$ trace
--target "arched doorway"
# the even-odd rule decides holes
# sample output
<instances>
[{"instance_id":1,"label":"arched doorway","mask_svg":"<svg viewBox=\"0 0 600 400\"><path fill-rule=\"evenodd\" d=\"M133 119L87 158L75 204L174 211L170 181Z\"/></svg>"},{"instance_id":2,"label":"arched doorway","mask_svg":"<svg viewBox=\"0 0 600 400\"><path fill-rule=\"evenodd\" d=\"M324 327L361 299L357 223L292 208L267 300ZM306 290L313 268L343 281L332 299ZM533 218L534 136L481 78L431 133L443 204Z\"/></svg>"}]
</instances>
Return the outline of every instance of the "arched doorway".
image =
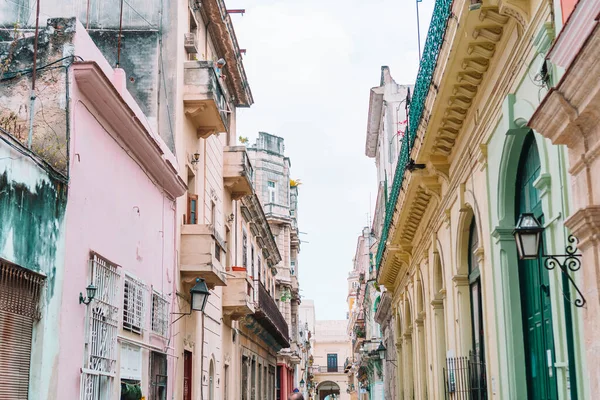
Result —
<instances>
[{"instance_id":1,"label":"arched doorway","mask_svg":"<svg viewBox=\"0 0 600 400\"><path fill-rule=\"evenodd\" d=\"M482 286L481 279L480 267L477 253L480 246L476 221L474 215L469 228L469 247L468 272L470 299L472 336L472 352L470 356L474 375L472 376L471 389L471 398L479 400L487 398L487 389L485 365L485 337L483 319Z\"/></svg>"},{"instance_id":2,"label":"arched doorway","mask_svg":"<svg viewBox=\"0 0 600 400\"><path fill-rule=\"evenodd\" d=\"M553 400L558 398L556 375L554 364L556 359L553 334L550 289L548 272L542 265L542 255L537 260L520 260L518 265L523 331L523 339L527 379L527 391L529 399ZM524 142L518 165L515 198L516 219L521 213L530 212L543 223L544 218L540 196L534 184L540 173L540 159L534 135L530 132Z\"/></svg>"},{"instance_id":3,"label":"arched doorway","mask_svg":"<svg viewBox=\"0 0 600 400\"><path fill-rule=\"evenodd\" d=\"M319 400L325 400L339 399L340 395L340 388L338 384L332 381L325 381L320 383L317 387L317 396Z\"/></svg>"}]
</instances>

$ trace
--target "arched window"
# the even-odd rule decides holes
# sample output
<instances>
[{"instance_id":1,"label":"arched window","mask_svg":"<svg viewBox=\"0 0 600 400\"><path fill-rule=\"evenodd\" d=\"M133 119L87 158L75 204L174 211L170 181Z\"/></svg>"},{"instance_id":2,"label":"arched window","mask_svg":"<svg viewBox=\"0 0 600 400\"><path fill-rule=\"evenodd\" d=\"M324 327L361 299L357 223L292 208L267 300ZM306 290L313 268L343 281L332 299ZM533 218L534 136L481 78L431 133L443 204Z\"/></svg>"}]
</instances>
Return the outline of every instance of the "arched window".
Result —
<instances>
[{"instance_id":1,"label":"arched window","mask_svg":"<svg viewBox=\"0 0 600 400\"><path fill-rule=\"evenodd\" d=\"M480 270L477 255L477 250L479 247L479 241L475 219L473 217L469 230L469 256L468 265L470 292L472 329L473 347L473 352L476 360L484 360L484 335L481 286Z\"/></svg>"},{"instance_id":2,"label":"arched window","mask_svg":"<svg viewBox=\"0 0 600 400\"><path fill-rule=\"evenodd\" d=\"M215 373L214 368L214 364L213 360L210 361L209 372L209 400L213 400L215 399L214 394L214 379Z\"/></svg>"}]
</instances>

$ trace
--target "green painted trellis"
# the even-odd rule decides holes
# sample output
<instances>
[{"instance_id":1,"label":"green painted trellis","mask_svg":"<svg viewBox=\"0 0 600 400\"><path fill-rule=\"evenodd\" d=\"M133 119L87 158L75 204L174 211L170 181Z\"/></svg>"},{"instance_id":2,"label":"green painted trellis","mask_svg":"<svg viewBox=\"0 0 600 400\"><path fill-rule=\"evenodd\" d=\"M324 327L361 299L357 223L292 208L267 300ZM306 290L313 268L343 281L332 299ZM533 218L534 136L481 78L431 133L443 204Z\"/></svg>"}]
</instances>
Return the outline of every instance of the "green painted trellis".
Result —
<instances>
[{"instance_id":1,"label":"green painted trellis","mask_svg":"<svg viewBox=\"0 0 600 400\"><path fill-rule=\"evenodd\" d=\"M386 209L383 232L378 247L376 261L377 269L379 269L388 237L389 231L404 178L404 173L410 158L410 153L414 144L418 128L423 117L425 104L441 47L444 40L447 24L451 11L452 0L436 0L422 58L420 64L409 112L408 137L403 140L395 173L390 195L386 205Z\"/></svg>"}]
</instances>

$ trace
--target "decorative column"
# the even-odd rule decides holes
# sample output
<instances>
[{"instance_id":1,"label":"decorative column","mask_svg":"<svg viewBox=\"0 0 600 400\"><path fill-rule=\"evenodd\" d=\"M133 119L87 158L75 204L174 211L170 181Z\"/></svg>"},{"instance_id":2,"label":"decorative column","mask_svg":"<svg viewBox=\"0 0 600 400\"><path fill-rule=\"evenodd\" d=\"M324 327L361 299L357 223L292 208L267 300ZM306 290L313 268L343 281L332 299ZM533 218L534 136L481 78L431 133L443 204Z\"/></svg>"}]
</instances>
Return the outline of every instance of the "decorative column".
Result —
<instances>
[{"instance_id":1,"label":"decorative column","mask_svg":"<svg viewBox=\"0 0 600 400\"><path fill-rule=\"evenodd\" d=\"M445 290L441 289L440 292L444 291L444 295L436 295L441 298L437 298L431 302L434 318L435 340L435 353L433 357L434 363L434 368L433 375L435 382L433 385L435 395L431 396L434 398L444 398L445 394L445 378L443 374L446 362L446 339L445 326L444 303L443 298L445 294Z\"/></svg>"},{"instance_id":2,"label":"decorative column","mask_svg":"<svg viewBox=\"0 0 600 400\"><path fill-rule=\"evenodd\" d=\"M456 303L458 308L458 317L459 323L457 337L458 342L457 345L458 351L457 356L467 356L472 346L472 338L471 321L470 304L469 281L468 275L458 274L451 277L454 283L457 299Z\"/></svg>"},{"instance_id":3,"label":"decorative column","mask_svg":"<svg viewBox=\"0 0 600 400\"><path fill-rule=\"evenodd\" d=\"M426 366L427 364L427 359L425 345L425 340L424 323L425 313L421 311L415 321L416 331L416 343L418 354L415 361L417 367L415 375L417 377L416 381L418 385L418 398L423 399L427 399L427 377L428 375Z\"/></svg>"},{"instance_id":4,"label":"decorative column","mask_svg":"<svg viewBox=\"0 0 600 400\"><path fill-rule=\"evenodd\" d=\"M397 365L396 372L396 391L399 400L404 399L404 379L403 375L404 369L404 360L402 348L402 341L401 336L395 346L396 350L396 360ZM398 333L399 337L401 334L399 331Z\"/></svg>"},{"instance_id":5,"label":"decorative column","mask_svg":"<svg viewBox=\"0 0 600 400\"><path fill-rule=\"evenodd\" d=\"M407 330L403 337L404 339L404 347L403 351L404 355L404 377L403 381L404 385L404 399L410 400L414 399L414 368L413 355L412 346L413 348L412 339L412 324Z\"/></svg>"}]
</instances>

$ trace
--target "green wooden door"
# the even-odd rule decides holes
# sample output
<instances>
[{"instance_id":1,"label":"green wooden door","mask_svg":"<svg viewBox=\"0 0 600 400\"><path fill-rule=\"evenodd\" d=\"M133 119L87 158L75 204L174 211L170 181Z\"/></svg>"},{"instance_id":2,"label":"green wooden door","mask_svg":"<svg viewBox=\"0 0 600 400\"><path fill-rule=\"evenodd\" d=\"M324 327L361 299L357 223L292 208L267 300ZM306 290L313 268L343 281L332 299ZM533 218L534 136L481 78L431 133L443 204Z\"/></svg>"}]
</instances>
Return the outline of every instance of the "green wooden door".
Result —
<instances>
[{"instance_id":1,"label":"green wooden door","mask_svg":"<svg viewBox=\"0 0 600 400\"><path fill-rule=\"evenodd\" d=\"M528 388L528 399L533 400L552 400L557 399L556 372L554 367L555 357L548 272L542 264L541 254L537 260L525 260L519 261L519 273L525 354ZM517 176L516 205L517 217L524 212L533 212L538 219L543 223L542 209L538 191L533 185L540 173L540 161L534 136L530 133L524 144L520 160Z\"/></svg>"}]
</instances>

